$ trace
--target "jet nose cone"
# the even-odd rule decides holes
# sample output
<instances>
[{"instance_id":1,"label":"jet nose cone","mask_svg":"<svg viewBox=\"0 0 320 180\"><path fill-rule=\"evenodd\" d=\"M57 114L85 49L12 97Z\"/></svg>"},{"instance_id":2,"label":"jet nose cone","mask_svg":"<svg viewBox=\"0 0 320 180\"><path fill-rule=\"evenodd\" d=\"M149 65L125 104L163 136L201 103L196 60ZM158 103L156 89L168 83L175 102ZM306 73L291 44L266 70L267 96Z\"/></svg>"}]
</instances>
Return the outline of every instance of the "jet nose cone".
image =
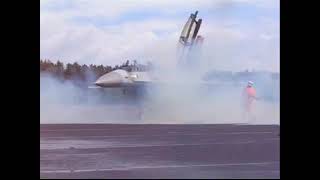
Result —
<instances>
[{"instance_id":1,"label":"jet nose cone","mask_svg":"<svg viewBox=\"0 0 320 180\"><path fill-rule=\"evenodd\" d=\"M115 72L111 72L109 73L108 73L100 77L94 84L101 87L111 87L118 86L123 82L123 78L120 73Z\"/></svg>"},{"instance_id":2,"label":"jet nose cone","mask_svg":"<svg viewBox=\"0 0 320 180\"><path fill-rule=\"evenodd\" d=\"M94 84L98 86L103 86L103 83L101 81L97 80Z\"/></svg>"}]
</instances>

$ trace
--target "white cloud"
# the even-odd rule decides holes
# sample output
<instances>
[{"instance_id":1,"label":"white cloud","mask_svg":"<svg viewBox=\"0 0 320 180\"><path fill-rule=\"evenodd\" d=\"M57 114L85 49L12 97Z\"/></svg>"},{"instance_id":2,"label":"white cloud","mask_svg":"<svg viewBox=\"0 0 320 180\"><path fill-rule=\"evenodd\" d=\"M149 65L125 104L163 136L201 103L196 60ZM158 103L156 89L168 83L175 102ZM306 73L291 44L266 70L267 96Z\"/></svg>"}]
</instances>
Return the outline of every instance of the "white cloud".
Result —
<instances>
[{"instance_id":1,"label":"white cloud","mask_svg":"<svg viewBox=\"0 0 320 180\"><path fill-rule=\"evenodd\" d=\"M116 18L119 16L129 12L142 12L148 10L156 10L161 13L174 14L178 12L185 11L193 11L199 9L209 9L226 8L235 4L242 4L253 5L257 7L266 8L278 8L279 0L200 0L174 0L176 1L168 0L102 0L41 0L41 9L57 13L62 13L69 17L81 16L92 17Z\"/></svg>"},{"instance_id":2,"label":"white cloud","mask_svg":"<svg viewBox=\"0 0 320 180\"><path fill-rule=\"evenodd\" d=\"M121 63L128 59L133 59L152 60L158 63L172 63L174 57L179 34L186 19L175 18L174 14L180 9L187 10L193 12L195 8L200 10L199 14L201 17L201 9L209 6L215 8L221 7L230 2L247 3L251 3L258 6L268 8L273 7L274 3L262 1L250 1L240 0L226 1L222 0L216 1L205 0L199 1L192 0L186 1L174 1L164 0L160 1L148 0L135 1L131 0L105 1L94 0L86 1L82 0L72 1L70 0L68 8L63 8L65 1L61 1L41 0L40 23L40 40L41 50L40 54L42 58L47 58L69 62L77 61L81 63L86 63L109 64L113 65ZM258 69L266 69L275 71L279 71L279 29L278 22L266 17L256 24L244 25L232 19L228 19L221 22L205 19L200 31L205 38L205 43L203 47L203 53L210 67L218 69L242 70L248 67ZM79 16L86 17L95 17L99 16L104 17L107 22L109 18L116 18L128 12L145 10L143 9L150 9L166 13L172 14L172 18L154 17L147 19L136 21L124 21L119 24L112 24L105 26L98 26L91 23L82 23L76 22L72 19Z\"/></svg>"}]
</instances>

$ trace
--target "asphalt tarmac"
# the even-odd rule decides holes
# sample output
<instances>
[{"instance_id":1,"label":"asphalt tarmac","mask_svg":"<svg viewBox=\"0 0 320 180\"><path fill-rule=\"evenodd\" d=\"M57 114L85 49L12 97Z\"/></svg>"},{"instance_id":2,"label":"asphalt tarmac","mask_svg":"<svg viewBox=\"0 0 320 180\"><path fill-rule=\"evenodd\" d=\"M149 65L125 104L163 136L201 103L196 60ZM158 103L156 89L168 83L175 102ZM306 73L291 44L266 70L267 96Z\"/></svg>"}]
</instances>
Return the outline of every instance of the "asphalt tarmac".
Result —
<instances>
[{"instance_id":1,"label":"asphalt tarmac","mask_svg":"<svg viewBox=\"0 0 320 180\"><path fill-rule=\"evenodd\" d=\"M143 178L212 178L280 178L280 148L279 125L239 125L221 124L217 125L203 124L165 125L153 124L59 124L42 124L40 131L40 178Z\"/></svg>"}]
</instances>

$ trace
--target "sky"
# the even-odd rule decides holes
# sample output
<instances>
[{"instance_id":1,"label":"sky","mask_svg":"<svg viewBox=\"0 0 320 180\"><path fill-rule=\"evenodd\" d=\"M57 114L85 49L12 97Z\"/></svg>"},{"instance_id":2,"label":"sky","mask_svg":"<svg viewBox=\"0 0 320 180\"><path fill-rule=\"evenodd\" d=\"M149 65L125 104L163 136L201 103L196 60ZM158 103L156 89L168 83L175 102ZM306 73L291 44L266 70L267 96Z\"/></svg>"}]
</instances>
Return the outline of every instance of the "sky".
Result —
<instances>
[{"instance_id":1,"label":"sky","mask_svg":"<svg viewBox=\"0 0 320 180\"><path fill-rule=\"evenodd\" d=\"M199 34L205 38L203 46L201 59L209 69L238 71L247 70L263 70L275 72L280 72L280 17L279 0L40 0L40 59L59 60L66 63L96 64L111 65L121 64L127 60L137 60L142 63L150 61L156 64L171 65L176 64L175 54L177 49L178 39L184 25L191 13L199 10L198 17L204 19Z\"/></svg>"}]
</instances>

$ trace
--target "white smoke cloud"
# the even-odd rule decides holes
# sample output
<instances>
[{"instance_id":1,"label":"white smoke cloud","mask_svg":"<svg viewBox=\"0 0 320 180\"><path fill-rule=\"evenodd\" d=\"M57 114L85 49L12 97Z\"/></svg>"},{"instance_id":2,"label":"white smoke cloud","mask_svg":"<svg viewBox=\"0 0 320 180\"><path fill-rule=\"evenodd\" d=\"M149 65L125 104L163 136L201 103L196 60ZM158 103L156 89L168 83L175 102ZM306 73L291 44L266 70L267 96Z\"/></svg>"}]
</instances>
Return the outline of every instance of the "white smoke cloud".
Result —
<instances>
[{"instance_id":1,"label":"white smoke cloud","mask_svg":"<svg viewBox=\"0 0 320 180\"><path fill-rule=\"evenodd\" d=\"M202 17L202 12L214 12L219 9L226 9L227 16L223 15L216 18L209 15L203 15L203 24L199 33L205 37L202 49L202 56L197 59L202 65L202 72L212 69L239 71L245 69L266 70L279 72L279 20L269 17L260 17L256 20L247 19L239 22L232 16L232 12L237 10L235 4L249 5L263 9L278 9L277 1L220 0L214 1L209 0L197 1L156 1L152 0L132 1L127 0L119 1L103 1L93 0L61 1L41 0L40 31L41 58L47 58L69 62L76 61L80 63L114 65L130 60L136 59L141 62L152 61L160 67L171 67L171 69L159 69L166 80L170 78L175 81L189 84L176 84L172 87L157 87L152 90L152 97L146 106L145 120L137 121L137 106L123 105L115 105L111 98L108 105L99 105L95 98L93 103L79 103L78 98L87 97L86 91L78 88L67 82L63 83L48 77L41 80L41 123L154 123L230 123L243 122L241 115L241 94L243 86L221 87L211 92L203 92L203 87L190 83L191 78L201 76L194 71L180 72L173 68L177 62L176 55L176 48L180 32L189 14L195 10L199 10L199 17ZM279 103L261 101L256 103L256 111L259 121L251 123L274 124L279 124ZM258 94L278 93L278 86L271 83L269 79L258 79ZM130 12L152 11L153 10L164 16L158 16L132 20L120 18ZM81 21L82 17L89 17L89 21ZM186 12L182 17L177 15Z\"/></svg>"}]
</instances>

